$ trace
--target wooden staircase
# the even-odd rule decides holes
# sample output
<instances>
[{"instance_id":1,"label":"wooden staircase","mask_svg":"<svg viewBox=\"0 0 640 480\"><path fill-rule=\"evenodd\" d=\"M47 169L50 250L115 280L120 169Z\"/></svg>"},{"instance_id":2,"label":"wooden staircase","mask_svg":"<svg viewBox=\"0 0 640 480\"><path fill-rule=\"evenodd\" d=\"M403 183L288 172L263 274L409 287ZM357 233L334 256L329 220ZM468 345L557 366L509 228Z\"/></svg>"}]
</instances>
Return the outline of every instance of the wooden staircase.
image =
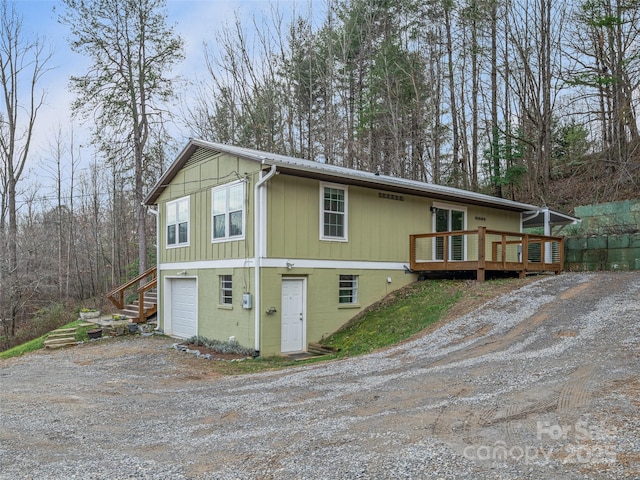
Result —
<instances>
[{"instance_id":1,"label":"wooden staircase","mask_svg":"<svg viewBox=\"0 0 640 480\"><path fill-rule=\"evenodd\" d=\"M129 320L135 323L146 323L150 317L157 313L157 271L156 267L152 267L137 277L131 280L107 294L107 299L113 303L122 315L126 316ZM129 304L125 304L126 295L137 293L136 299Z\"/></svg>"},{"instance_id":2,"label":"wooden staircase","mask_svg":"<svg viewBox=\"0 0 640 480\"><path fill-rule=\"evenodd\" d=\"M139 318L143 318L140 315L140 299L138 298L131 303L124 306L124 308L120 309L119 314L123 315L137 323L145 322L152 315L157 312L157 289L146 291L143 298L143 306L142 310L145 319L138 321Z\"/></svg>"}]
</instances>

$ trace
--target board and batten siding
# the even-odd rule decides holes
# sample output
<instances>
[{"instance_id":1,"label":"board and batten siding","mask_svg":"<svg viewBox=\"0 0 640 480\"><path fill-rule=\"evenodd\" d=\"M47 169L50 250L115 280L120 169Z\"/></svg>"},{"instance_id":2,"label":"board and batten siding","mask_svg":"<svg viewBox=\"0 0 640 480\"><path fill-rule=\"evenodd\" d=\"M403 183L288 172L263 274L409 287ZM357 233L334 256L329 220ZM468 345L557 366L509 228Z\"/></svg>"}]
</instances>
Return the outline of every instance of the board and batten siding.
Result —
<instances>
[{"instance_id":1,"label":"board and batten siding","mask_svg":"<svg viewBox=\"0 0 640 480\"><path fill-rule=\"evenodd\" d=\"M432 231L433 220L430 208L434 204L434 199L405 194L395 194L372 188L348 186L348 242L320 240L320 190L322 181L279 174L270 181L268 189L268 256L272 258L294 258L366 261L407 262L409 258L409 238L411 234L428 233ZM520 214L491 208L455 203L446 204L467 209L467 229L475 230L481 225L491 229L520 232Z\"/></svg>"},{"instance_id":2,"label":"board and batten siding","mask_svg":"<svg viewBox=\"0 0 640 480\"><path fill-rule=\"evenodd\" d=\"M200 155L201 160L192 163L188 162L186 166L176 174L170 185L158 199L160 215L160 254L162 263L167 263L253 257L253 186L259 177L259 164L229 155ZM245 232L244 239L219 242L212 242L211 191L214 187L237 181L239 176L246 178L245 219ZM170 248L166 248L166 203L189 195L190 201L189 246Z\"/></svg>"},{"instance_id":3,"label":"board and batten siding","mask_svg":"<svg viewBox=\"0 0 640 480\"><path fill-rule=\"evenodd\" d=\"M320 240L320 190L322 183L317 180L283 175L279 175L271 180L268 191L268 256L275 258L299 258L362 261L408 261L409 235L413 233L429 231L431 218L426 201L416 196L402 195L404 201L378 197L382 191L354 186L345 187L348 191L348 241Z\"/></svg>"}]
</instances>

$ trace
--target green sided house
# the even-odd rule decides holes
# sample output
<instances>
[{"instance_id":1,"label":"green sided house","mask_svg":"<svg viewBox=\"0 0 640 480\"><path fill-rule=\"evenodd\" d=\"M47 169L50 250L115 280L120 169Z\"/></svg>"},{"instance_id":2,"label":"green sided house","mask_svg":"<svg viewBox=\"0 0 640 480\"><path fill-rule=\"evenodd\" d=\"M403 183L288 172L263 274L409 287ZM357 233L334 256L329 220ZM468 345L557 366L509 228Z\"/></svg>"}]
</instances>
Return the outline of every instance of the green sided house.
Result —
<instances>
[{"instance_id":1,"label":"green sided house","mask_svg":"<svg viewBox=\"0 0 640 480\"><path fill-rule=\"evenodd\" d=\"M157 309L160 328L169 335L185 338L195 335L222 340L231 338L265 356L307 351L308 344L329 335L364 308L429 271L475 270L480 281L487 270L517 271L522 275L534 271L560 271L562 267L562 237L523 234L524 227L544 226L548 235L552 225L571 223L576 219L543 208L466 191L199 140L191 140L146 198L146 205L157 206L158 220Z\"/></svg>"}]
</instances>

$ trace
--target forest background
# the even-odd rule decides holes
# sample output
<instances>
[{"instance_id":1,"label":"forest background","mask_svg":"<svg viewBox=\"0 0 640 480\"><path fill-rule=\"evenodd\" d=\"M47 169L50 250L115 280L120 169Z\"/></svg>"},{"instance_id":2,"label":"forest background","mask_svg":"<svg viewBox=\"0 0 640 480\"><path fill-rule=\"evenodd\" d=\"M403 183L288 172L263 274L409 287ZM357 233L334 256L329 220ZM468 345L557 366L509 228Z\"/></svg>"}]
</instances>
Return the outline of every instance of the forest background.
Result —
<instances>
[{"instance_id":1,"label":"forest background","mask_svg":"<svg viewBox=\"0 0 640 480\"><path fill-rule=\"evenodd\" d=\"M0 1L0 80L4 101L0 109L0 239L2 243L0 262L0 349L15 343L38 309L95 298L155 263L155 218L140 203L190 136L363 170L461 188L550 207L569 213L578 205L637 197L640 174L638 111L640 99L640 0L338 0L262 3L260 12L208 24L209 36L200 47L203 60L185 74L179 67L189 60L189 50L170 18L165 0L61 0L51 14L67 31L68 48L86 60L80 69L70 74L68 90L74 100L69 118L47 132L38 122L47 94L47 80L54 69L49 41L26 28L16 3ZM36 152L31 142L47 135L47 149ZM171 8L189 9L192 2L168 2ZM26 168L37 155L38 168ZM87 131L88 140L77 141Z\"/></svg>"}]
</instances>

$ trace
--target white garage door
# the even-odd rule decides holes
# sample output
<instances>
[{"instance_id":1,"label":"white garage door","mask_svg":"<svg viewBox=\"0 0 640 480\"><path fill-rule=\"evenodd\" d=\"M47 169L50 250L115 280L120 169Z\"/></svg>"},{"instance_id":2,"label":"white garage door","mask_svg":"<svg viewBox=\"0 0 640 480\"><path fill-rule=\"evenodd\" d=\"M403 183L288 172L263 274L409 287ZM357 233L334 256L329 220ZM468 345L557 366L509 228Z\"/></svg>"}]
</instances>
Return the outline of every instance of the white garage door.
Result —
<instances>
[{"instance_id":1,"label":"white garage door","mask_svg":"<svg viewBox=\"0 0 640 480\"><path fill-rule=\"evenodd\" d=\"M197 335L197 296L196 279L171 279L171 331L172 335L183 338L186 338Z\"/></svg>"}]
</instances>

